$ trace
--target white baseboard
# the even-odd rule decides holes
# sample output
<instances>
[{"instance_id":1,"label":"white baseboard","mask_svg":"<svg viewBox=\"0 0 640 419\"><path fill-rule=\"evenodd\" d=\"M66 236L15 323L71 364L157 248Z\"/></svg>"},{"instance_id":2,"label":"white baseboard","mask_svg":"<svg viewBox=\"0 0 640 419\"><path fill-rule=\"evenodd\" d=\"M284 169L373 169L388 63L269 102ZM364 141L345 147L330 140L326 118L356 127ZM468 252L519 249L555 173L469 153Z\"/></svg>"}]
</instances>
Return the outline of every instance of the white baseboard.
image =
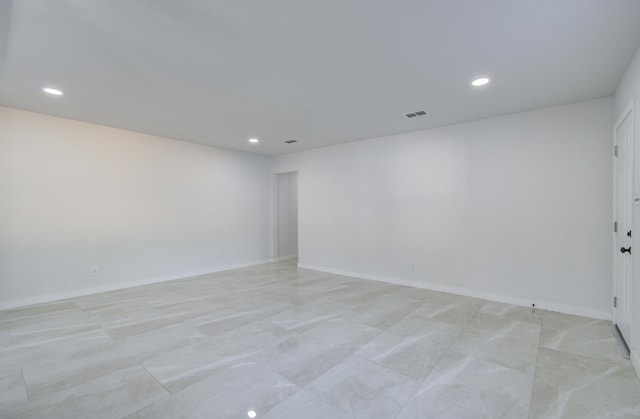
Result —
<instances>
[{"instance_id":1,"label":"white baseboard","mask_svg":"<svg viewBox=\"0 0 640 419\"><path fill-rule=\"evenodd\" d=\"M325 272L345 276L367 279L399 285L407 286L461 295L476 298L521 306L527 307L531 307L531 301L516 297L490 293L459 287L451 286L435 283L431 283L363 273L312 265L302 264L298 263L298 267L301 268ZM535 301L536 307L540 309L604 320L611 320L612 314L609 312L578 306L574 306L542 301Z\"/></svg>"},{"instance_id":2,"label":"white baseboard","mask_svg":"<svg viewBox=\"0 0 640 419\"><path fill-rule=\"evenodd\" d=\"M105 285L106 286L88 288L80 290L50 294L22 299L0 302L0 310L4 310L88 295L151 284L187 278L202 275L243 268L286 259L275 259L261 260L239 264L215 267L203 270L185 273L176 276L153 278L138 281ZM455 287L439 284L383 276L319 266L302 264L298 263L298 267L340 275L373 280L399 285L450 293L516 305L530 307L530 302L520 298L483 292L459 287ZM605 320L611 320L611 313L583 307L566 305L541 301L535 301L537 308ZM636 371L640 371L640 359L632 351L632 358ZM297 257L293 255L285 258L290 259Z\"/></svg>"},{"instance_id":3,"label":"white baseboard","mask_svg":"<svg viewBox=\"0 0 640 419\"><path fill-rule=\"evenodd\" d=\"M274 263L281 262L298 258L298 255L296 254L294 255L289 255L277 257L270 258L268 261L272 263Z\"/></svg>"},{"instance_id":4,"label":"white baseboard","mask_svg":"<svg viewBox=\"0 0 640 419\"><path fill-rule=\"evenodd\" d=\"M220 266L198 271L189 272L173 276L152 278L143 280L105 285L105 286L87 288L79 290L49 294L35 297L0 302L0 310L14 309L16 308L62 300L72 298L129 288L157 283L184 279L197 276L248 267L263 264L269 262L269 260L261 260L251 262L232 265Z\"/></svg>"}]
</instances>

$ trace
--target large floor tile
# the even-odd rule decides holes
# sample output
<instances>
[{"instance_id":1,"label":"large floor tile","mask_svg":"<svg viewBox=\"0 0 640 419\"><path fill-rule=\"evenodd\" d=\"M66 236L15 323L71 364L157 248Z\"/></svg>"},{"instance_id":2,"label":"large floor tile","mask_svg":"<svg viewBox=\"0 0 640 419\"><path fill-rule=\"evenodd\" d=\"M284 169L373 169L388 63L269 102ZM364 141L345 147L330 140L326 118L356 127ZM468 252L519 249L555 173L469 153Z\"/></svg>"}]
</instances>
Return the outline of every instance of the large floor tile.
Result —
<instances>
[{"instance_id":1,"label":"large floor tile","mask_svg":"<svg viewBox=\"0 0 640 419\"><path fill-rule=\"evenodd\" d=\"M194 419L196 414L182 404L172 395L166 395L156 401L124 417L124 419Z\"/></svg>"},{"instance_id":2,"label":"large floor tile","mask_svg":"<svg viewBox=\"0 0 640 419\"><path fill-rule=\"evenodd\" d=\"M143 303L133 304L126 302L121 303L120 302L84 309L84 310L91 318L100 324L104 329L113 329L131 324L163 317L162 313L156 308Z\"/></svg>"},{"instance_id":3,"label":"large floor tile","mask_svg":"<svg viewBox=\"0 0 640 419\"><path fill-rule=\"evenodd\" d=\"M359 321L370 326L382 329L386 329L394 325L417 309L422 303L420 300L397 295L392 293L386 293L370 301L356 304L351 310Z\"/></svg>"},{"instance_id":4,"label":"large floor tile","mask_svg":"<svg viewBox=\"0 0 640 419\"><path fill-rule=\"evenodd\" d=\"M530 307L516 306L514 305L490 301L485 301L480 310L481 313L497 316L502 316L514 320L539 324L542 322L543 315L546 311Z\"/></svg>"},{"instance_id":5,"label":"large floor tile","mask_svg":"<svg viewBox=\"0 0 640 419\"><path fill-rule=\"evenodd\" d=\"M398 419L432 418L436 419L459 418L501 418L518 411L525 413L530 400L533 377L534 376L474 357L455 352L451 352L446 355L416 392L399 415Z\"/></svg>"},{"instance_id":6,"label":"large floor tile","mask_svg":"<svg viewBox=\"0 0 640 419\"><path fill-rule=\"evenodd\" d=\"M453 347L453 350L527 373L533 374L537 355L540 332L540 326L532 323L513 320L503 316L495 316L482 313L478 313L474 320L468 324Z\"/></svg>"},{"instance_id":7,"label":"large floor tile","mask_svg":"<svg viewBox=\"0 0 640 419\"><path fill-rule=\"evenodd\" d=\"M277 374L266 374L256 377L252 382L248 382L241 388L234 388L217 394L204 402L198 403L190 408L195 417L203 419L213 418L228 419L248 417L248 412L252 411L261 417L279 403L298 390L298 386Z\"/></svg>"},{"instance_id":8,"label":"large floor tile","mask_svg":"<svg viewBox=\"0 0 640 419\"><path fill-rule=\"evenodd\" d=\"M5 325L0 324L0 349L11 345L11 340L10 336L9 327Z\"/></svg>"},{"instance_id":9,"label":"large floor tile","mask_svg":"<svg viewBox=\"0 0 640 419\"><path fill-rule=\"evenodd\" d=\"M221 366L212 374L200 381L196 382L169 396L163 398L154 403L144 407L129 417L133 418L233 418L247 417L247 411L252 410L259 413L261 418L265 412L300 389L297 386L270 370L260 363L249 360Z\"/></svg>"},{"instance_id":10,"label":"large floor tile","mask_svg":"<svg viewBox=\"0 0 640 419\"><path fill-rule=\"evenodd\" d=\"M434 298L430 298L430 301L425 302L412 313L430 319L451 324L463 328L469 324L476 316L478 312L483 305L485 301L471 298L462 298L451 301L444 299L441 302Z\"/></svg>"},{"instance_id":11,"label":"large floor tile","mask_svg":"<svg viewBox=\"0 0 640 419\"><path fill-rule=\"evenodd\" d=\"M215 333L212 337L217 343L217 348L218 352L224 355L242 353L257 353L279 344L291 338L295 338L301 336L297 332L286 329L274 324L268 319L260 320L227 331L223 333Z\"/></svg>"},{"instance_id":12,"label":"large floor tile","mask_svg":"<svg viewBox=\"0 0 640 419\"><path fill-rule=\"evenodd\" d=\"M419 380L424 379L453 344L460 333L461 329L451 324L433 321L419 316L410 316L399 322L372 340L357 351L356 355L363 357Z\"/></svg>"},{"instance_id":13,"label":"large floor tile","mask_svg":"<svg viewBox=\"0 0 640 419\"><path fill-rule=\"evenodd\" d=\"M42 312L42 307L31 315L7 320L3 322L4 326L8 327L11 338L11 343L16 345L20 344L39 343L58 339L100 329L99 324L86 313L79 309L57 310L51 313Z\"/></svg>"},{"instance_id":14,"label":"large floor tile","mask_svg":"<svg viewBox=\"0 0 640 419\"><path fill-rule=\"evenodd\" d=\"M53 394L58 393L108 374L113 371L121 369L135 364L137 359L128 352L114 345L105 349L94 355L85 357L65 363L55 363L46 365L32 366L23 369L24 378L30 400L33 401Z\"/></svg>"},{"instance_id":15,"label":"large floor tile","mask_svg":"<svg viewBox=\"0 0 640 419\"><path fill-rule=\"evenodd\" d=\"M295 261L286 261L98 294L13 310L0 311L0 418L241 418L253 410L258 418L417 418L498 418L502 419L639 417L640 382L629 362L620 356L609 322L509 305L462 296L296 268Z\"/></svg>"},{"instance_id":16,"label":"large floor tile","mask_svg":"<svg viewBox=\"0 0 640 419\"><path fill-rule=\"evenodd\" d=\"M304 386L347 358L354 351L353 347L346 345L336 345L314 340L305 336L296 336L283 341L276 345L256 354L252 358L292 382L300 386Z\"/></svg>"},{"instance_id":17,"label":"large floor tile","mask_svg":"<svg viewBox=\"0 0 640 419\"><path fill-rule=\"evenodd\" d=\"M531 409L531 418L564 418L571 419L606 418L640 418L640 382L630 362L624 365L602 361L593 358L544 348L541 347L535 377Z\"/></svg>"},{"instance_id":18,"label":"large floor tile","mask_svg":"<svg viewBox=\"0 0 640 419\"><path fill-rule=\"evenodd\" d=\"M221 370L245 361L258 351L225 351L214 339L210 338L201 342L174 350L153 358L143 361L142 365L171 393L175 393L197 382L216 374ZM227 355L222 352L229 352Z\"/></svg>"},{"instance_id":19,"label":"large floor tile","mask_svg":"<svg viewBox=\"0 0 640 419\"><path fill-rule=\"evenodd\" d=\"M28 402L28 398L21 371L18 370L10 373L0 374L0 417L2 417L1 411L15 411L24 407Z\"/></svg>"},{"instance_id":20,"label":"large floor tile","mask_svg":"<svg viewBox=\"0 0 640 419\"><path fill-rule=\"evenodd\" d=\"M182 323L178 323L121 339L117 340L118 344L133 354L146 358L151 358L181 347L192 345L207 339L207 336L195 328Z\"/></svg>"},{"instance_id":21,"label":"large floor tile","mask_svg":"<svg viewBox=\"0 0 640 419\"><path fill-rule=\"evenodd\" d=\"M350 319L346 319L339 317L335 317L327 321L325 321L306 331L303 335L315 341L323 342L330 345L347 347L354 351L377 336L382 333L382 330Z\"/></svg>"},{"instance_id":22,"label":"large floor tile","mask_svg":"<svg viewBox=\"0 0 640 419\"><path fill-rule=\"evenodd\" d=\"M301 333L323 324L339 316L350 308L342 303L324 304L309 303L287 309L269 317L269 321L285 329Z\"/></svg>"},{"instance_id":23,"label":"large floor tile","mask_svg":"<svg viewBox=\"0 0 640 419\"><path fill-rule=\"evenodd\" d=\"M0 372L26 368L44 368L53 365L67 364L74 361L104 353L112 349L114 341L107 333L99 329L70 336L63 336L55 340L49 340L41 342L11 345L0 349Z\"/></svg>"},{"instance_id":24,"label":"large floor tile","mask_svg":"<svg viewBox=\"0 0 640 419\"><path fill-rule=\"evenodd\" d=\"M624 359L612 331L610 322L554 312L546 312L544 316L540 344L543 347L582 355L605 361L625 364L629 361Z\"/></svg>"},{"instance_id":25,"label":"large floor tile","mask_svg":"<svg viewBox=\"0 0 640 419\"><path fill-rule=\"evenodd\" d=\"M240 327L247 325L291 308L291 305L287 303L279 303L254 305L246 304L246 301L240 301L221 305L215 309L204 315L183 321L197 328L204 333L211 336L219 335Z\"/></svg>"},{"instance_id":26,"label":"large floor tile","mask_svg":"<svg viewBox=\"0 0 640 419\"><path fill-rule=\"evenodd\" d=\"M164 301L151 305L149 305L163 315L171 317L176 316L182 321L202 316L207 314L216 309L219 303L216 299L200 291L197 296L187 297L177 297L172 300Z\"/></svg>"},{"instance_id":27,"label":"large floor tile","mask_svg":"<svg viewBox=\"0 0 640 419\"><path fill-rule=\"evenodd\" d=\"M120 418L128 415L151 403L167 394L166 390L142 368L138 366L132 366L127 368L117 370L101 377L67 389L63 391L32 403L11 413L9 417L24 418L45 418L49 419L62 418L66 419L101 418Z\"/></svg>"},{"instance_id":28,"label":"large floor tile","mask_svg":"<svg viewBox=\"0 0 640 419\"><path fill-rule=\"evenodd\" d=\"M395 417L408 400L418 386L420 382L391 369L361 358L353 356L328 371L313 381L303 390L292 396L267 413L266 418L290 418L323 417L377 418L383 419Z\"/></svg>"},{"instance_id":29,"label":"large floor tile","mask_svg":"<svg viewBox=\"0 0 640 419\"><path fill-rule=\"evenodd\" d=\"M119 340L145 333L158 329L173 325L181 321L180 316L165 315L165 316L142 319L111 328L103 328L107 333L115 339Z\"/></svg>"}]
</instances>

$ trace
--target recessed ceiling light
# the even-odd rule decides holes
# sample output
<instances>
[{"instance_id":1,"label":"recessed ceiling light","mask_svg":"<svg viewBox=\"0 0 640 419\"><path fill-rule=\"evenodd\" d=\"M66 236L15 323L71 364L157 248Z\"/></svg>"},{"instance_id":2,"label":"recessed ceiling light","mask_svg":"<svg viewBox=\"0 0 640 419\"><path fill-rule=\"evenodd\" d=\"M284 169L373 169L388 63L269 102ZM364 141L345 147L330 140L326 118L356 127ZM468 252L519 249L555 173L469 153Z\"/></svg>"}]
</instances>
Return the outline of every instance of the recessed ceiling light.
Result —
<instances>
[{"instance_id":1,"label":"recessed ceiling light","mask_svg":"<svg viewBox=\"0 0 640 419\"><path fill-rule=\"evenodd\" d=\"M251 418L255 418L256 416L256 412L252 410L251 410L247 412L248 417Z\"/></svg>"},{"instance_id":2,"label":"recessed ceiling light","mask_svg":"<svg viewBox=\"0 0 640 419\"><path fill-rule=\"evenodd\" d=\"M62 96L63 94L64 93L60 90L55 88L48 87L44 87L42 90L46 93L51 95L58 96Z\"/></svg>"},{"instance_id":3,"label":"recessed ceiling light","mask_svg":"<svg viewBox=\"0 0 640 419\"><path fill-rule=\"evenodd\" d=\"M483 86L489 83L490 81L490 79L485 77L481 78L478 78L474 80L473 80L471 84L475 87L478 87Z\"/></svg>"},{"instance_id":4,"label":"recessed ceiling light","mask_svg":"<svg viewBox=\"0 0 640 419\"><path fill-rule=\"evenodd\" d=\"M257 143L260 141L256 138L250 138L249 141L251 143Z\"/></svg>"}]
</instances>

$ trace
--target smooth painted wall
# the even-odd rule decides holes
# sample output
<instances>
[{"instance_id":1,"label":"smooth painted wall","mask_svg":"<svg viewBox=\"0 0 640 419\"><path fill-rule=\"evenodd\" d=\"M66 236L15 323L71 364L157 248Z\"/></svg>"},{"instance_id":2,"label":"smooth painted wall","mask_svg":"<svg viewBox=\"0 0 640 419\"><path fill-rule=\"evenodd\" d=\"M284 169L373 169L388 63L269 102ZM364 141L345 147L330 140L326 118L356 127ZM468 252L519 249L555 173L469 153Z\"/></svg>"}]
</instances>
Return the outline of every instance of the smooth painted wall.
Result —
<instances>
[{"instance_id":1,"label":"smooth painted wall","mask_svg":"<svg viewBox=\"0 0 640 419\"><path fill-rule=\"evenodd\" d=\"M630 104L634 103L634 119L635 173L634 186L636 194L640 193L640 112L638 98L640 95L640 48L625 73L615 95L615 122L619 119ZM632 297L631 342L630 341L631 350L634 355L634 363L638 371L640 371L640 255L635 251L633 262ZM634 205L633 220L633 232L640 231L640 207ZM640 239L637 234L634 234L632 248L640 249Z\"/></svg>"},{"instance_id":2,"label":"smooth painted wall","mask_svg":"<svg viewBox=\"0 0 640 419\"><path fill-rule=\"evenodd\" d=\"M220 149L7 108L0 108L0 306L8 307L67 296L208 272L265 261L270 258L270 199L271 159L263 156Z\"/></svg>"},{"instance_id":3,"label":"smooth painted wall","mask_svg":"<svg viewBox=\"0 0 640 419\"><path fill-rule=\"evenodd\" d=\"M301 266L463 293L499 300L603 318L610 317L611 286L612 144L613 105L612 97L416 132L356 142L277 157L274 162L274 172L299 171L299 262Z\"/></svg>"}]
</instances>

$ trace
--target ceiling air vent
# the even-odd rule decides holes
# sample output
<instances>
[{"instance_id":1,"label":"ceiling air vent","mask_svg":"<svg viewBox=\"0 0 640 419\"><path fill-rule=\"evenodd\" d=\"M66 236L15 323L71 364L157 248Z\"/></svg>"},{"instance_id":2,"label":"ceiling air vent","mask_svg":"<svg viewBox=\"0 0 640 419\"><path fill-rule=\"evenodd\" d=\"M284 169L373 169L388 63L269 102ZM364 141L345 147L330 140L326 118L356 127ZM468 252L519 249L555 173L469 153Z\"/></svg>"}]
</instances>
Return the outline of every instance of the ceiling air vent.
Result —
<instances>
[{"instance_id":1,"label":"ceiling air vent","mask_svg":"<svg viewBox=\"0 0 640 419\"><path fill-rule=\"evenodd\" d=\"M425 116L429 114L423 110L418 110L420 111L417 111L405 114L406 117L408 118L412 118L420 116Z\"/></svg>"},{"instance_id":2,"label":"ceiling air vent","mask_svg":"<svg viewBox=\"0 0 640 419\"><path fill-rule=\"evenodd\" d=\"M283 143L290 144L298 142L297 140L286 140L288 141L283 141L285 142Z\"/></svg>"}]
</instances>

